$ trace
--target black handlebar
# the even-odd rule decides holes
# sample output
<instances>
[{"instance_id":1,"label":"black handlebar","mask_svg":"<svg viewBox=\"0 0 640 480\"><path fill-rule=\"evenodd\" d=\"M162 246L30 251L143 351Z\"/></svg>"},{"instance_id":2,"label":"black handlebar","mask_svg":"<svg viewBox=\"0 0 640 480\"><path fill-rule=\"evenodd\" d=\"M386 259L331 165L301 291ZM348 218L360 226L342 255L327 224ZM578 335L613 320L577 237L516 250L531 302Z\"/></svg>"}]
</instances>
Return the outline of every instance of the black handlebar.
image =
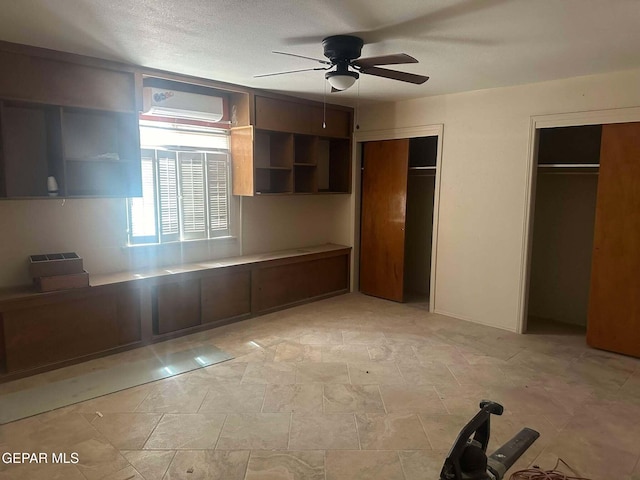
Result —
<instances>
[{"instance_id":1,"label":"black handlebar","mask_svg":"<svg viewBox=\"0 0 640 480\"><path fill-rule=\"evenodd\" d=\"M538 432L528 428L524 429L490 456L487 458L486 451L490 437L490 415L502 415L504 409L502 405L491 401L481 401L480 410L463 428L459 434L444 463L440 476L440 480L502 480L506 472L539 436Z\"/></svg>"}]
</instances>

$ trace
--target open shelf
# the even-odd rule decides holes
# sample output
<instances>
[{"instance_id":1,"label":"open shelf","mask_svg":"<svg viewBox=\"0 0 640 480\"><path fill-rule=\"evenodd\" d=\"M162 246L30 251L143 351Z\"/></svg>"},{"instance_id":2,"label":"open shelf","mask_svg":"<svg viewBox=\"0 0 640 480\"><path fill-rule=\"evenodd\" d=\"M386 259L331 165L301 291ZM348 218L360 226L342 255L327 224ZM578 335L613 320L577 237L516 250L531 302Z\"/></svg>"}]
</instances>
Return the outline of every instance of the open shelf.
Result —
<instances>
[{"instance_id":1,"label":"open shelf","mask_svg":"<svg viewBox=\"0 0 640 480\"><path fill-rule=\"evenodd\" d=\"M48 105L26 102L0 101L0 122L2 126L0 174L0 196L8 198L23 198L48 197L47 178L53 176L58 186L58 197L92 196L123 197L140 195L141 186L140 157L137 116L135 113L124 113Z\"/></svg>"},{"instance_id":2,"label":"open shelf","mask_svg":"<svg viewBox=\"0 0 640 480\"><path fill-rule=\"evenodd\" d=\"M294 161L296 165L317 165L318 145L318 136L295 135L295 157Z\"/></svg>"},{"instance_id":3,"label":"open shelf","mask_svg":"<svg viewBox=\"0 0 640 480\"><path fill-rule=\"evenodd\" d=\"M139 164L139 143L137 131L137 118L132 115L119 113L74 109L62 109L62 138L65 175L65 192L67 196L131 196L137 192L131 180L138 181L140 173L134 166Z\"/></svg>"},{"instance_id":4,"label":"open shelf","mask_svg":"<svg viewBox=\"0 0 640 480\"><path fill-rule=\"evenodd\" d=\"M293 135L285 133L273 132L256 131L255 136L254 154L255 156L255 168L286 168L291 169L293 162L294 151L293 144Z\"/></svg>"},{"instance_id":5,"label":"open shelf","mask_svg":"<svg viewBox=\"0 0 640 480\"><path fill-rule=\"evenodd\" d=\"M437 141L438 137L434 136L427 137L421 137L411 138L409 144L409 169L427 169L431 168L435 170L437 161Z\"/></svg>"},{"instance_id":6,"label":"open shelf","mask_svg":"<svg viewBox=\"0 0 640 480\"><path fill-rule=\"evenodd\" d=\"M307 165L302 166L296 165L294 175L295 193L316 193L318 189L317 181L316 168L311 168Z\"/></svg>"},{"instance_id":7,"label":"open shelf","mask_svg":"<svg viewBox=\"0 0 640 480\"><path fill-rule=\"evenodd\" d=\"M47 183L47 176L60 177L63 171L60 137L60 107L9 101L2 104L0 122L2 129L3 163L2 167L4 184L2 190L3 195L9 198L48 196ZM59 183L59 188L64 186Z\"/></svg>"},{"instance_id":8,"label":"open shelf","mask_svg":"<svg viewBox=\"0 0 640 480\"><path fill-rule=\"evenodd\" d=\"M350 192L350 141L341 139L320 139L318 143L319 147L318 152L317 183L318 192L345 193Z\"/></svg>"},{"instance_id":9,"label":"open shelf","mask_svg":"<svg viewBox=\"0 0 640 480\"><path fill-rule=\"evenodd\" d=\"M328 117L327 124L335 125L334 130L302 128L301 124L310 119L300 115L299 104L271 98L256 100L259 129L252 125L231 128L231 147L234 179L233 194L247 196L259 194L286 194L351 193L351 157L350 112L338 109L333 120ZM310 112L322 112L321 104L311 107Z\"/></svg>"},{"instance_id":10,"label":"open shelf","mask_svg":"<svg viewBox=\"0 0 640 480\"><path fill-rule=\"evenodd\" d=\"M257 168L255 174L255 189L256 193L266 194L271 193L292 193L292 173L291 169L283 169Z\"/></svg>"},{"instance_id":11,"label":"open shelf","mask_svg":"<svg viewBox=\"0 0 640 480\"><path fill-rule=\"evenodd\" d=\"M599 164L601 144L602 125L585 125L587 126L547 128L539 130L538 161L538 166L547 165L570 165L574 166L585 165L595 165Z\"/></svg>"}]
</instances>

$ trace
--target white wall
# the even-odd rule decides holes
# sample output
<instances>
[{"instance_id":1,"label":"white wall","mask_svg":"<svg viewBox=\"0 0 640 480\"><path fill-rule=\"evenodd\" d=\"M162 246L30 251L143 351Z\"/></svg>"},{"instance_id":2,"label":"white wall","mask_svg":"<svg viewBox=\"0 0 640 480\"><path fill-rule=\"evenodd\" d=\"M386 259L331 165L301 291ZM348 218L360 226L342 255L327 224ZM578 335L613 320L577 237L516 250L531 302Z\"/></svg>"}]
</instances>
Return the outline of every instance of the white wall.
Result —
<instances>
[{"instance_id":1,"label":"white wall","mask_svg":"<svg viewBox=\"0 0 640 480\"><path fill-rule=\"evenodd\" d=\"M299 196L243 197L243 250L238 240L217 240L188 242L155 246L125 247L128 240L125 199L76 199L64 201L60 199L16 200L0 200L0 288L29 284L28 267L28 256L33 254L75 251L83 258L85 269L92 275L149 268L239 255L242 250L247 254L332 243L350 244L350 195L303 195Z\"/></svg>"},{"instance_id":2,"label":"white wall","mask_svg":"<svg viewBox=\"0 0 640 480\"><path fill-rule=\"evenodd\" d=\"M531 116L558 113L620 108L640 105L640 69L610 74L575 78L535 84L416 99L389 104L381 104L362 107L359 117L362 132L438 124L444 124L438 239L435 311L456 317L515 331L518 324L523 258L526 205L526 182Z\"/></svg>"},{"instance_id":3,"label":"white wall","mask_svg":"<svg viewBox=\"0 0 640 480\"><path fill-rule=\"evenodd\" d=\"M243 254L250 254L331 243L350 245L350 195L336 194L328 195L266 196L244 197L242 201L243 245Z\"/></svg>"},{"instance_id":4,"label":"white wall","mask_svg":"<svg viewBox=\"0 0 640 480\"><path fill-rule=\"evenodd\" d=\"M150 247L140 247L126 248L127 238L125 199L76 199L64 201L60 199L41 199L35 200L0 200L0 230L2 236L0 243L0 288L29 284L31 280L28 275L28 256L33 254L75 251L82 257L85 269L92 275L159 266L236 255L239 250L239 242L219 240Z\"/></svg>"},{"instance_id":5,"label":"white wall","mask_svg":"<svg viewBox=\"0 0 640 480\"><path fill-rule=\"evenodd\" d=\"M31 282L28 272L28 255L75 251L83 258L84 266L91 276L123 271L140 270L166 265L172 265L233 256L332 243L349 244L351 237L351 214L350 195L324 194L320 195L273 196L244 197L242 203L237 196L232 206L242 205L238 221L242 223L242 228L234 228L240 237L236 239L220 239L169 244L164 245L127 247L127 224L126 203L125 199L50 199L0 200L0 288L26 285Z\"/></svg>"}]
</instances>

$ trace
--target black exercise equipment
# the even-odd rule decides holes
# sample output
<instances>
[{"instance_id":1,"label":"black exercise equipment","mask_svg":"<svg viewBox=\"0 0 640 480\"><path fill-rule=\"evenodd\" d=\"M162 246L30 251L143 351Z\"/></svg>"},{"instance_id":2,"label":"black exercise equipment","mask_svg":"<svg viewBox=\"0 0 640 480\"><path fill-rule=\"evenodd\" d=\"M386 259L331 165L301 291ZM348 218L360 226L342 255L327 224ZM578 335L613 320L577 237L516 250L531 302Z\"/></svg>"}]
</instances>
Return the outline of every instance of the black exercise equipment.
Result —
<instances>
[{"instance_id":1,"label":"black exercise equipment","mask_svg":"<svg viewBox=\"0 0 640 480\"><path fill-rule=\"evenodd\" d=\"M480 403L480 410L467 424L460 432L444 463L440 476L440 480L502 480L506 472L535 441L541 435L536 431L526 427L487 458L486 451L490 436L490 415L502 415L504 410L503 406L495 402L485 400Z\"/></svg>"}]
</instances>

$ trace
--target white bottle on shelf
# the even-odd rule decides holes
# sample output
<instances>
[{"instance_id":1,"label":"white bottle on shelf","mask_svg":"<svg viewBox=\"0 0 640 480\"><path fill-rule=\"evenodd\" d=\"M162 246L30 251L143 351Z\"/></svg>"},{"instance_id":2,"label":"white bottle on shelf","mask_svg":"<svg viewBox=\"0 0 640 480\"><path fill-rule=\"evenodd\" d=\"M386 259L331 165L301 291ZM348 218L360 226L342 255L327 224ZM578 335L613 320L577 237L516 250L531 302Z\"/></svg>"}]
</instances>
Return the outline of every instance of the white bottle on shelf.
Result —
<instances>
[{"instance_id":1,"label":"white bottle on shelf","mask_svg":"<svg viewBox=\"0 0 640 480\"><path fill-rule=\"evenodd\" d=\"M50 175L47 179L47 187L49 195L50 196L58 196L58 184L55 177Z\"/></svg>"}]
</instances>

